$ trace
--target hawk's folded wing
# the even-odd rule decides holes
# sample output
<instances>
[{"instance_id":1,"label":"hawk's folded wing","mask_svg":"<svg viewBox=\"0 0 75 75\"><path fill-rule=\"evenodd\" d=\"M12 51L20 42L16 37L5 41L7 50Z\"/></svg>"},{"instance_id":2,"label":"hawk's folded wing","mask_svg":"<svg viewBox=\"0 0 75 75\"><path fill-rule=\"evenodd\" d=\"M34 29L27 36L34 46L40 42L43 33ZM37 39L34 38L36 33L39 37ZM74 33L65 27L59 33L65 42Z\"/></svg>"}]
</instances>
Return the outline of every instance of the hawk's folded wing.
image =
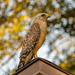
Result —
<instances>
[{"instance_id":1,"label":"hawk's folded wing","mask_svg":"<svg viewBox=\"0 0 75 75\"><path fill-rule=\"evenodd\" d=\"M38 40L39 40L40 34L41 32L40 27L38 23L33 23L33 24L27 33L24 39L23 44L22 50L20 56L20 57L24 57L24 58L30 54L28 53L32 52L30 51L34 49L36 45Z\"/></svg>"}]
</instances>

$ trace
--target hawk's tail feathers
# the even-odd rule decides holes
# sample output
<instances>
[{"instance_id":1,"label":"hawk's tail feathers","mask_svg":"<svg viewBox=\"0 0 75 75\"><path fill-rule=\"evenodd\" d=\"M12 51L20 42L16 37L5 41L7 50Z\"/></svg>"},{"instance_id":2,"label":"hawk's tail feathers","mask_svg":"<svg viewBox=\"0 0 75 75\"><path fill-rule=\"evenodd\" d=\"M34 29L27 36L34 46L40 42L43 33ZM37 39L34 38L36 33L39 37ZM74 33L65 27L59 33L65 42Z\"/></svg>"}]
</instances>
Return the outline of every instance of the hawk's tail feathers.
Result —
<instances>
[{"instance_id":1,"label":"hawk's tail feathers","mask_svg":"<svg viewBox=\"0 0 75 75\"><path fill-rule=\"evenodd\" d=\"M20 57L20 60L18 68L19 69L28 63L33 57L32 50L27 56L23 55L25 56Z\"/></svg>"}]
</instances>

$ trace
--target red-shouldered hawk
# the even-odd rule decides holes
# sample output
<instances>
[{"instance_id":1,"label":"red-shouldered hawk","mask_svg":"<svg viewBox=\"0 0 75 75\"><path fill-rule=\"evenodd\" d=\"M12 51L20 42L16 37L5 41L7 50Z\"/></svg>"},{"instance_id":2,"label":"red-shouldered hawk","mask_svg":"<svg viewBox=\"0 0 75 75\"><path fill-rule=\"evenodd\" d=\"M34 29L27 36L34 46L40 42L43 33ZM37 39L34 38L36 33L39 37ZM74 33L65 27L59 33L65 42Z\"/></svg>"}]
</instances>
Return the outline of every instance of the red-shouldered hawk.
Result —
<instances>
[{"instance_id":1,"label":"red-shouldered hawk","mask_svg":"<svg viewBox=\"0 0 75 75\"><path fill-rule=\"evenodd\" d=\"M20 60L19 64L18 69L22 67L30 61L33 57L36 58L37 58L37 52L42 45L45 40L46 36L47 28L47 18L50 17L48 14L44 13L41 13L37 15L36 16L34 20L32 25L28 31L24 39L23 44L22 50L20 54Z\"/></svg>"}]
</instances>

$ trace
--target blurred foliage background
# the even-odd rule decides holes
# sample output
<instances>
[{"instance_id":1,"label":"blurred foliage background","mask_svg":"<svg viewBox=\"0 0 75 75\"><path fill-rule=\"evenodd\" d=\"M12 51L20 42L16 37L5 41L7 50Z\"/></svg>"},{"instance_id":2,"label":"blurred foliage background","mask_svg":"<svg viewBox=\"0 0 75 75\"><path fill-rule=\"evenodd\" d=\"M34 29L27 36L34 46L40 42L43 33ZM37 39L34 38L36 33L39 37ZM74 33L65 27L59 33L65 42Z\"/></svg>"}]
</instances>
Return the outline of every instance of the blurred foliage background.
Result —
<instances>
[{"instance_id":1,"label":"blurred foliage background","mask_svg":"<svg viewBox=\"0 0 75 75\"><path fill-rule=\"evenodd\" d=\"M48 21L47 38L45 44L47 41L49 50L47 53L49 59L51 59L50 56L54 55L53 59L52 57L52 62L53 62L58 65L62 68L74 74L75 74L75 0L0 0L0 71L1 75L7 75L11 73L18 65L18 61L15 60L17 59L19 60L17 56L18 55L20 50L21 50L22 44L23 39L26 33L26 32L30 26L30 24L33 22L30 20L33 20L35 16L39 13L46 12L44 13L48 13L52 16L51 17ZM13 63L14 62L16 63ZM13 64L10 64L11 63Z\"/></svg>"}]
</instances>

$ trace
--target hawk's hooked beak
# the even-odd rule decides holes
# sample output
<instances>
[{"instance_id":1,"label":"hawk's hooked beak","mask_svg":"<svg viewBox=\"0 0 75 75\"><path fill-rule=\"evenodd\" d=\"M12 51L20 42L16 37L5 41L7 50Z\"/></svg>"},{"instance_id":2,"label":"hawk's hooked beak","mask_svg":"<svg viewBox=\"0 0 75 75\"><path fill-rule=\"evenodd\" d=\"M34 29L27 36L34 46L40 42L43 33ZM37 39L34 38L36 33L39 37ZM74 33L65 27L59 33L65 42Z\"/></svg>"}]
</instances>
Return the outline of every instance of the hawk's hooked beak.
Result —
<instances>
[{"instance_id":1,"label":"hawk's hooked beak","mask_svg":"<svg viewBox=\"0 0 75 75\"><path fill-rule=\"evenodd\" d=\"M48 18L51 16L48 14L45 16Z\"/></svg>"}]
</instances>

